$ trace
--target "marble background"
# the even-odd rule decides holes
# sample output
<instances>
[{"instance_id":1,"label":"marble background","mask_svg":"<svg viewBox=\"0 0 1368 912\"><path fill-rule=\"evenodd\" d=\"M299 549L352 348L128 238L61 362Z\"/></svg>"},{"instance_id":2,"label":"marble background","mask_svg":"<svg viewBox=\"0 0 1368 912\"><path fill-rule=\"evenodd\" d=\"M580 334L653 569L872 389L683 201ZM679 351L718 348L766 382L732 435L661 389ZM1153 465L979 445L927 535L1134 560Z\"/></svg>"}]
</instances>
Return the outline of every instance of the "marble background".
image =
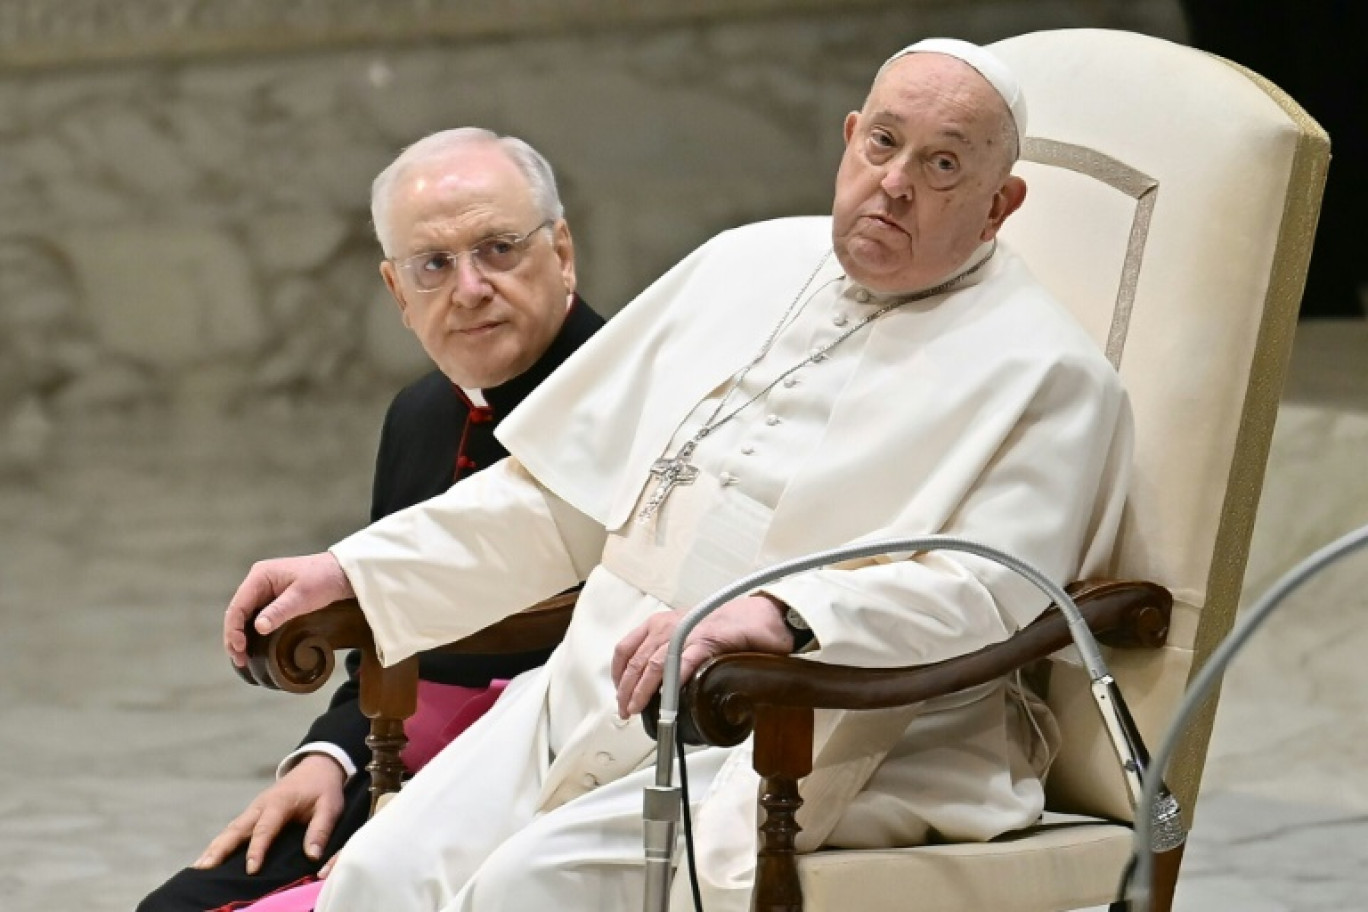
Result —
<instances>
[{"instance_id":1,"label":"marble background","mask_svg":"<svg viewBox=\"0 0 1368 912\"><path fill-rule=\"evenodd\" d=\"M423 364L382 295L366 213L368 181L402 145L433 129L471 122L528 137L555 161L578 238L585 296L609 313L698 242L731 223L827 208L842 113L858 103L875 62L910 37L943 31L983 41L1044 26L1111 25L1181 36L1173 0L1013 0L802 5L804 11L561 29L250 52L76 60L17 68L0 58L0 770L0 911L129 910L144 892L190 858L264 783L326 697L291 698L243 686L229 671L217 642L221 607L252 559L319 549L364 521L378 424L390 392ZM1368 797L1363 769L1368 672L1361 661L1368 555L1335 571L1277 617L1229 677L1180 898L1181 910L1341 910L1365 907ZM1256 534L1248 590L1256 594L1303 553L1368 518L1368 335L1361 326L1303 326ZM0 7L3 33L17 5Z\"/></svg>"},{"instance_id":2,"label":"marble background","mask_svg":"<svg viewBox=\"0 0 1368 912\"><path fill-rule=\"evenodd\" d=\"M252 36L269 48L279 42L265 27L272 4L221 0L140 0L124 4L162 27L146 41L164 52L172 10L193 24L218 7L256 28L231 32L237 51L198 56L132 54L124 17L99 17L89 0L13 0L0 21L0 187L0 473L23 474L49 459L58 422L112 409L253 410L269 402L389 388L422 370L422 355L397 319L377 275L378 252L368 225L368 183L401 147L436 129L471 123L521 136L541 148L555 165L577 242L582 291L607 315L704 239L725 227L774 216L827 210L843 114L859 104L876 63L914 37L947 32L982 41L1037 28L1100 24L1136 27L1177 38L1182 26L1173 0L998 0L994 2L802 2L792 14L758 0L737 4L747 15L721 13L726 4L678 4L712 11L687 17L658 2L558 29L538 28L532 1L512 6L505 32L460 39L450 3L432 3L432 40L418 40L416 22L404 41L311 45L294 53L251 53ZM64 40L79 57L65 65L6 66L5 60L57 54ZM97 34L102 24L128 59L105 64ZM389 9L396 22L417 15L402 3ZM580 0L576 8L616 10L618 5ZM213 35L185 26L189 46ZM374 3L348 0L352 7L378 17ZM299 17L284 17L280 29L299 31Z\"/></svg>"}]
</instances>

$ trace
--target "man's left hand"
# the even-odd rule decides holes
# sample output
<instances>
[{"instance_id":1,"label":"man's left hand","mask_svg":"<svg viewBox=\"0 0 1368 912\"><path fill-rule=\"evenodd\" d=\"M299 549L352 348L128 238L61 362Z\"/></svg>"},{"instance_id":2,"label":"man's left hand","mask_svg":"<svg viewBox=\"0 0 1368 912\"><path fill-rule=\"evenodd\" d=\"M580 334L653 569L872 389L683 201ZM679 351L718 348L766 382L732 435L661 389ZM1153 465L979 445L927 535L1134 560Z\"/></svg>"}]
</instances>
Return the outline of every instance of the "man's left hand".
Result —
<instances>
[{"instance_id":1,"label":"man's left hand","mask_svg":"<svg viewBox=\"0 0 1368 912\"><path fill-rule=\"evenodd\" d=\"M680 680L685 682L706 659L731 652L756 652L787 654L793 649L793 638L783 621L784 605L764 595L740 597L724 604L698 624L689 635L681 655ZM611 671L617 690L619 716L625 719L641 711L661 685L669 640L684 615L682 611L666 611L655 614L625 637L615 648Z\"/></svg>"}]
</instances>

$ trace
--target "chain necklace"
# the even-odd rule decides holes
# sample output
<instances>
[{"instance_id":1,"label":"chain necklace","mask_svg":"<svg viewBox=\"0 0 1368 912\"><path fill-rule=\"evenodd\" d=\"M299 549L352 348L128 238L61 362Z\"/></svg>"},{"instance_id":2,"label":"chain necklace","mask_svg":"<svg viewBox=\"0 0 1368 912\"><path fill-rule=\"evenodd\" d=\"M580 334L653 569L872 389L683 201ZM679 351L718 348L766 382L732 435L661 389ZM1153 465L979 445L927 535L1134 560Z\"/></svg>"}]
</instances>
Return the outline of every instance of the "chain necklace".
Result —
<instances>
[{"instance_id":1,"label":"chain necklace","mask_svg":"<svg viewBox=\"0 0 1368 912\"><path fill-rule=\"evenodd\" d=\"M800 303L823 266L831 255L831 250L825 253L753 359L730 378L730 384L712 412L692 438L683 444L674 456L657 459L650 468L650 474L658 479L655 489L637 514L637 522L647 522L658 512L675 488L691 484L698 478L699 469L688 461L701 441L767 394L783 380L807 365L824 360L831 351L860 330L885 314L901 306L944 293L981 269L997 250L995 241L993 248L978 262L938 285L886 303L840 334L833 340L782 372L760 390L725 414L721 414L732 396L752 369L766 356L780 333L801 310Z\"/></svg>"}]
</instances>

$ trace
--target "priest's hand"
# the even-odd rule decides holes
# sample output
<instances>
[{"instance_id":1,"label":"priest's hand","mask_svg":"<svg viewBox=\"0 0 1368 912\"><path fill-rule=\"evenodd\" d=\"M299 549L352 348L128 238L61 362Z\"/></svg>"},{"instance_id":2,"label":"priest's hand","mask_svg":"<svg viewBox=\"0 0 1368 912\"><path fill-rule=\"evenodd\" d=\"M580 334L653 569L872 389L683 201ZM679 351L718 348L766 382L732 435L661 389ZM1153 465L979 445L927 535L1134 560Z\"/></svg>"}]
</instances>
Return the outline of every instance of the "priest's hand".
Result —
<instances>
[{"instance_id":1,"label":"priest's hand","mask_svg":"<svg viewBox=\"0 0 1368 912\"><path fill-rule=\"evenodd\" d=\"M712 657L733 652L755 652L787 654L793 649L793 637L782 619L787 606L765 595L741 597L726 603L709 615L692 630L681 654L680 681L686 681L703 662ZM619 715L625 719L641 711L661 685L669 640L684 615L682 611L665 611L655 614L625 637L615 648L611 669L612 677L616 685Z\"/></svg>"},{"instance_id":2,"label":"priest's hand","mask_svg":"<svg viewBox=\"0 0 1368 912\"><path fill-rule=\"evenodd\" d=\"M346 774L337 761L324 754L309 754L304 757L286 774L264 791L213 840L191 867L202 870L217 867L246 841L245 871L249 875L257 874L271 845L287 823L297 822L305 825L304 854L315 862L320 859L343 809Z\"/></svg>"},{"instance_id":3,"label":"priest's hand","mask_svg":"<svg viewBox=\"0 0 1368 912\"><path fill-rule=\"evenodd\" d=\"M255 613L254 629L261 634L267 634L289 620L324 607L336 601L354 597L353 587L332 553L323 552L318 554L262 561L255 564L232 598L224 616L224 646L235 666L245 667L247 642L245 626Z\"/></svg>"}]
</instances>

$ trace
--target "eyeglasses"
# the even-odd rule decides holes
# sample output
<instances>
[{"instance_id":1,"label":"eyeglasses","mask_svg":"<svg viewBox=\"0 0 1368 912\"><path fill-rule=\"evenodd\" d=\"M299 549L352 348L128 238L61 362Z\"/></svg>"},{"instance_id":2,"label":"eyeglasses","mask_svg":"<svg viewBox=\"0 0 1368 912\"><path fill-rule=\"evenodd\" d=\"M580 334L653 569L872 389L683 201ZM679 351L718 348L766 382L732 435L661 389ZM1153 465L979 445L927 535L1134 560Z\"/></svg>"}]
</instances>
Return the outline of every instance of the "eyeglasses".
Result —
<instances>
[{"instance_id":1,"label":"eyeglasses","mask_svg":"<svg viewBox=\"0 0 1368 912\"><path fill-rule=\"evenodd\" d=\"M508 272L516 268L523 260L534 236L542 230L555 224L555 220L548 219L522 235L502 234L488 237L465 251L434 250L418 254L399 260L391 260L399 270L407 274L415 290L422 293L437 292L448 286L456 277L458 260L468 253L473 267L486 276Z\"/></svg>"}]
</instances>

